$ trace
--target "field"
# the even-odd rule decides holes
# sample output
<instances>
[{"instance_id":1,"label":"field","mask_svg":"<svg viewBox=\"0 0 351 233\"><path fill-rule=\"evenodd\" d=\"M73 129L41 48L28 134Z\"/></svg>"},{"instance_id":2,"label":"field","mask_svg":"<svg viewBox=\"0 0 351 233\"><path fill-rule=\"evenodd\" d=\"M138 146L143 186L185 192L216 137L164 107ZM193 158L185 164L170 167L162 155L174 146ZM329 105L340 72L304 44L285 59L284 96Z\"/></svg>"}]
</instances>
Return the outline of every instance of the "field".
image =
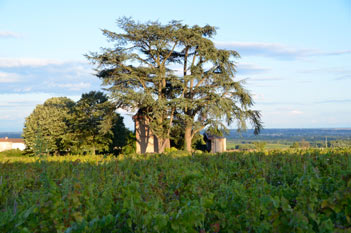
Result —
<instances>
[{"instance_id":1,"label":"field","mask_svg":"<svg viewBox=\"0 0 351 233\"><path fill-rule=\"evenodd\" d=\"M189 155L180 151L162 155L136 155L115 157L91 156L42 157L38 158L12 154L0 154L0 232L202 232L351 232L351 150L311 150L294 150L255 152L238 152L218 154L199 154Z\"/></svg>"},{"instance_id":2,"label":"field","mask_svg":"<svg viewBox=\"0 0 351 233\"><path fill-rule=\"evenodd\" d=\"M351 128L339 129L328 128L322 129L296 129L292 128L290 129L263 129L259 135L254 135L253 130L248 130L240 133L235 130L230 130L228 135L226 135L227 141L227 149L236 149L249 150L255 148L255 142L264 142L267 144L263 147L266 149L286 149L292 147L294 143L300 143L303 141L308 142L308 147L313 148L344 148L348 147L351 148ZM301 145L298 147L306 147Z\"/></svg>"},{"instance_id":3,"label":"field","mask_svg":"<svg viewBox=\"0 0 351 233\"><path fill-rule=\"evenodd\" d=\"M238 149L241 150L245 150L256 149L256 146L253 144L256 142L265 142L264 149L270 149L268 150L274 149L272 150L282 149L286 149L290 148L291 145L287 143L284 144L277 140L278 141L264 141L246 140L228 140L227 143L227 149L230 150Z\"/></svg>"}]
</instances>

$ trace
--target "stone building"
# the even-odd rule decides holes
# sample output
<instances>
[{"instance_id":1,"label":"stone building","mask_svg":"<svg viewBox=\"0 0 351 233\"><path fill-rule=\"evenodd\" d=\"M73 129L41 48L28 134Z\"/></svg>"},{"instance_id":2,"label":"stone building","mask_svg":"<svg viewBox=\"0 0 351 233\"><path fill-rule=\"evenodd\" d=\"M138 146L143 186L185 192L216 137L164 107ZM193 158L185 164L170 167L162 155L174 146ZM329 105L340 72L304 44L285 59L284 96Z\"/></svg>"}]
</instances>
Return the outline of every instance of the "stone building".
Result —
<instances>
[{"instance_id":1,"label":"stone building","mask_svg":"<svg viewBox=\"0 0 351 233\"><path fill-rule=\"evenodd\" d=\"M204 135L204 139L206 143L207 147L207 150L212 153L223 152L227 151L226 150L226 138L224 137L216 136L205 133Z\"/></svg>"},{"instance_id":2,"label":"stone building","mask_svg":"<svg viewBox=\"0 0 351 233\"><path fill-rule=\"evenodd\" d=\"M0 152L8 150L15 149L24 150L25 148L24 140L19 138L10 138L6 137L4 138L0 138Z\"/></svg>"}]
</instances>

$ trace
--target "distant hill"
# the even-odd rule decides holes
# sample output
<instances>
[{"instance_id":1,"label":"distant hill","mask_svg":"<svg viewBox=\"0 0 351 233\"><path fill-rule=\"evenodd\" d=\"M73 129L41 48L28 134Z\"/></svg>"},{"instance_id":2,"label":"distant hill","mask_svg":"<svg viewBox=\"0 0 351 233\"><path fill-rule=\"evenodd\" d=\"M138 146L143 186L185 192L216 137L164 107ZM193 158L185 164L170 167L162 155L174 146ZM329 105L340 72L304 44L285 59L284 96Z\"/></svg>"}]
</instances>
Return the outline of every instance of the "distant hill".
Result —
<instances>
[{"instance_id":1,"label":"distant hill","mask_svg":"<svg viewBox=\"0 0 351 233\"><path fill-rule=\"evenodd\" d=\"M21 132L0 132L0 138L8 137L9 138L22 138L21 134L23 133Z\"/></svg>"},{"instance_id":2,"label":"distant hill","mask_svg":"<svg viewBox=\"0 0 351 233\"><path fill-rule=\"evenodd\" d=\"M235 129L231 129L229 133L226 137L228 140L232 139L241 140L239 139L250 140L262 140L273 141L280 140L295 141L299 141L303 139L310 141L316 141L325 140L325 136L329 140L351 140L351 128L320 128L322 129L314 128L312 129L300 128L282 129L276 128L278 129L263 129L259 135L254 135L252 128L242 132L239 132ZM0 138L8 137L9 138L22 138L21 136L22 132L0 132Z\"/></svg>"},{"instance_id":3,"label":"distant hill","mask_svg":"<svg viewBox=\"0 0 351 233\"><path fill-rule=\"evenodd\" d=\"M318 141L323 140L327 137L328 140L351 140L351 128L337 128L305 129L293 128L291 129L263 129L259 135L254 135L253 130L248 130L243 132L239 132L235 129L230 130L229 135L226 135L227 139L234 139L257 140L269 140L274 141L278 140L299 141L303 139L310 141Z\"/></svg>"}]
</instances>

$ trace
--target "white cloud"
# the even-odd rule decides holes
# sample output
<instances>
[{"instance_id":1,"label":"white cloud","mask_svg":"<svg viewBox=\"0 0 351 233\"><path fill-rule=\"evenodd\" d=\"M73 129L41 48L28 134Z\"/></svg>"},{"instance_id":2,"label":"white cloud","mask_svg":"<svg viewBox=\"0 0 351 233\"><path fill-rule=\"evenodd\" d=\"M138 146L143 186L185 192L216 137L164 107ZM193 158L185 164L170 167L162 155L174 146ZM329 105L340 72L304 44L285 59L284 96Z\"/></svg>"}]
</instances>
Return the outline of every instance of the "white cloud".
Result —
<instances>
[{"instance_id":1,"label":"white cloud","mask_svg":"<svg viewBox=\"0 0 351 233\"><path fill-rule=\"evenodd\" d=\"M11 105L16 104L16 107L20 102L21 106L34 103L39 103L43 102L47 99L53 96L51 95L53 94L45 93L27 93L23 94L15 93L10 93L6 94L0 94L0 106L4 106L4 105L8 106Z\"/></svg>"},{"instance_id":2,"label":"white cloud","mask_svg":"<svg viewBox=\"0 0 351 233\"><path fill-rule=\"evenodd\" d=\"M49 87L56 87L63 88L74 91L77 91L85 89L90 88L91 84L86 82L81 82L79 83L63 83L61 84L57 83L53 83L49 84Z\"/></svg>"},{"instance_id":3,"label":"white cloud","mask_svg":"<svg viewBox=\"0 0 351 233\"><path fill-rule=\"evenodd\" d=\"M251 82L259 82L274 81L279 81L283 80L282 78L272 77L257 77L253 78L249 78L248 80Z\"/></svg>"},{"instance_id":4,"label":"white cloud","mask_svg":"<svg viewBox=\"0 0 351 233\"><path fill-rule=\"evenodd\" d=\"M323 68L307 69L299 71L300 73L305 74L312 74L327 75L333 78L333 80L341 81L343 80L347 80L351 79L351 69L348 67L321 67Z\"/></svg>"},{"instance_id":5,"label":"white cloud","mask_svg":"<svg viewBox=\"0 0 351 233\"><path fill-rule=\"evenodd\" d=\"M314 102L314 104L335 104L342 103L340 104L347 103L351 103L351 99L326 99L328 100L323 100Z\"/></svg>"},{"instance_id":6,"label":"white cloud","mask_svg":"<svg viewBox=\"0 0 351 233\"><path fill-rule=\"evenodd\" d=\"M250 55L254 56L258 56L275 57L289 59L296 59L305 57L316 56L327 56L338 55L351 54L351 49L346 49L344 50L327 52L319 50L313 49L303 49L293 48L282 44L276 43L251 42L215 42L216 46L220 48L228 49L232 49L238 51L240 55L250 56Z\"/></svg>"},{"instance_id":7,"label":"white cloud","mask_svg":"<svg viewBox=\"0 0 351 233\"><path fill-rule=\"evenodd\" d=\"M0 58L0 67L4 68L23 67L38 67L50 65L59 65L65 63L62 61L54 60L50 59L46 59L28 58Z\"/></svg>"},{"instance_id":8,"label":"white cloud","mask_svg":"<svg viewBox=\"0 0 351 233\"><path fill-rule=\"evenodd\" d=\"M12 83L17 82L19 81L19 77L18 75L14 73L10 73L0 72L0 83Z\"/></svg>"},{"instance_id":9,"label":"white cloud","mask_svg":"<svg viewBox=\"0 0 351 233\"><path fill-rule=\"evenodd\" d=\"M37 104L42 104L48 99L52 97L58 97L63 95L57 95L53 93L25 93L21 94L17 93L10 93L8 94L0 94L0 115L7 115L11 117L11 119L24 119L24 117L29 115L33 110ZM72 100L76 101L81 97L73 95L67 97L72 99Z\"/></svg>"},{"instance_id":10,"label":"white cloud","mask_svg":"<svg viewBox=\"0 0 351 233\"><path fill-rule=\"evenodd\" d=\"M255 93L254 95L253 93L253 97L254 101L260 101L265 99L264 95L262 94Z\"/></svg>"},{"instance_id":11,"label":"white cloud","mask_svg":"<svg viewBox=\"0 0 351 233\"><path fill-rule=\"evenodd\" d=\"M9 115L0 115L0 120L7 120L11 119L11 116Z\"/></svg>"},{"instance_id":12,"label":"white cloud","mask_svg":"<svg viewBox=\"0 0 351 233\"><path fill-rule=\"evenodd\" d=\"M346 75L339 77L333 79L336 80L351 80L351 75Z\"/></svg>"},{"instance_id":13,"label":"white cloud","mask_svg":"<svg viewBox=\"0 0 351 233\"><path fill-rule=\"evenodd\" d=\"M24 87L22 88L15 88L14 91L17 92L29 92L34 88L30 87Z\"/></svg>"},{"instance_id":14,"label":"white cloud","mask_svg":"<svg viewBox=\"0 0 351 233\"><path fill-rule=\"evenodd\" d=\"M0 38L17 38L21 36L20 34L14 32L6 31L0 31Z\"/></svg>"},{"instance_id":15,"label":"white cloud","mask_svg":"<svg viewBox=\"0 0 351 233\"><path fill-rule=\"evenodd\" d=\"M293 110L288 112L290 113L288 114L293 115L299 115L303 114L303 112L299 110Z\"/></svg>"},{"instance_id":16,"label":"white cloud","mask_svg":"<svg viewBox=\"0 0 351 233\"><path fill-rule=\"evenodd\" d=\"M33 92L39 92L56 93L59 95L66 95L79 94L93 90L100 89L101 82L97 77L93 75L93 66L86 62L82 61L63 61L46 59L28 58L0 58L0 84L0 93Z\"/></svg>"},{"instance_id":17,"label":"white cloud","mask_svg":"<svg viewBox=\"0 0 351 233\"><path fill-rule=\"evenodd\" d=\"M309 74L314 73L323 74L327 73L338 74L342 75L345 74L351 74L351 69L348 67L321 67L323 68L307 69L299 71L300 73Z\"/></svg>"},{"instance_id":18,"label":"white cloud","mask_svg":"<svg viewBox=\"0 0 351 233\"><path fill-rule=\"evenodd\" d=\"M237 70L238 74L242 75L251 74L264 73L268 71L269 71L269 69L264 67L258 66L254 64L250 63L243 62L239 62L237 65Z\"/></svg>"}]
</instances>

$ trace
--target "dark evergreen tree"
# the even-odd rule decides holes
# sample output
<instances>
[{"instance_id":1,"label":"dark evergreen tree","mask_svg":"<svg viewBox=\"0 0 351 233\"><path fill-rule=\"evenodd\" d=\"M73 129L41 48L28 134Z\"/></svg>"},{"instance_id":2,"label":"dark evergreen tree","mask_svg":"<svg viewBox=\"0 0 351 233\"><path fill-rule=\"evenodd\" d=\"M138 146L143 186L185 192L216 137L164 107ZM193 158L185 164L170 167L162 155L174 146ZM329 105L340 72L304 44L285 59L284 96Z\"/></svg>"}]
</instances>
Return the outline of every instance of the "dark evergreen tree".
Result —
<instances>
[{"instance_id":1,"label":"dark evergreen tree","mask_svg":"<svg viewBox=\"0 0 351 233\"><path fill-rule=\"evenodd\" d=\"M226 126L223 122L229 125L235 121L238 125L238 129L245 129L248 120L253 124L256 135L262 127L261 118L259 111L252 110L253 102L251 95L243 86L243 81L235 80L235 59L239 58L239 54L233 50L229 50L217 49L211 39L215 35L216 31L214 27L208 26L200 27L196 25L192 27L185 25L179 30L178 37L179 42L178 50L173 52L171 58L181 64L183 74L180 78L181 88L181 92L176 101L177 107L177 118L182 120L184 125L184 143L186 151L191 151L192 140L195 135L205 128L212 134L221 135L227 130Z\"/></svg>"},{"instance_id":2,"label":"dark evergreen tree","mask_svg":"<svg viewBox=\"0 0 351 233\"><path fill-rule=\"evenodd\" d=\"M253 102L251 95L243 86L243 82L234 79L235 71L234 59L240 57L236 51L217 49L211 39L215 35L216 31L214 27L208 25L201 27L196 25L192 27L182 24L178 21L173 21L165 25L156 22L138 23L128 18L122 18L117 21L118 25L125 33L119 33L103 30L104 35L115 44L113 48L106 48L100 53L92 53L86 57L97 66L97 75L110 92L118 107L128 110L143 110L144 117L148 118L153 133L158 137L160 152L167 146L174 118L184 126L184 135L185 149L191 151L191 139L202 130L206 128L215 134L220 134L227 129L223 122L230 124L237 120L239 130L246 127L246 121L250 120L257 134L262 127L259 112L251 109ZM181 76L176 72L180 67L182 71Z\"/></svg>"},{"instance_id":3,"label":"dark evergreen tree","mask_svg":"<svg viewBox=\"0 0 351 233\"><path fill-rule=\"evenodd\" d=\"M123 123L123 118L115 112L115 106L109 101L107 96L104 93L92 91L91 92L83 94L80 100L76 103L71 120L72 138L74 141L75 151L81 153L90 153L94 155L97 152L115 152L119 151L121 147L125 145L127 138L128 132Z\"/></svg>"}]
</instances>

